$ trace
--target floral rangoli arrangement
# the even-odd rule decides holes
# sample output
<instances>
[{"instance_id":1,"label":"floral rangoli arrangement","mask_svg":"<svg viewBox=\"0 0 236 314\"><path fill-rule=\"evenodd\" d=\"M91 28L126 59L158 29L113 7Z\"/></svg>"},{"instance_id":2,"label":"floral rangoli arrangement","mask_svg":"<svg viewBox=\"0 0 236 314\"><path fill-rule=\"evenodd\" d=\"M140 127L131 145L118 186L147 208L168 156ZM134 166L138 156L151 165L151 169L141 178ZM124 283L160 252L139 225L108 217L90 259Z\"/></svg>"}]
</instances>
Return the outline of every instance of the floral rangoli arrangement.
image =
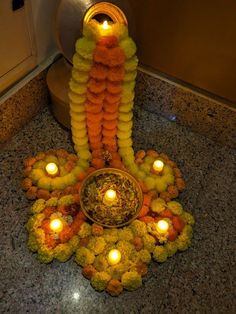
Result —
<instances>
[{"instance_id":1,"label":"floral rangoli arrangement","mask_svg":"<svg viewBox=\"0 0 236 314\"><path fill-rule=\"evenodd\" d=\"M190 246L194 221L193 215L184 210L179 202L174 200L186 186L179 167L165 154L151 150L147 151L141 150L135 153L132 146L132 136L135 77L137 73L136 45L129 36L127 26L116 23L108 23L100 24L93 19L83 27L83 37L76 41L76 52L73 58L73 67L69 93L72 137L76 154L72 154L62 149L41 152L25 161L24 178L22 185L28 199L35 200L31 208L31 216L26 226L29 235L28 246L31 251L37 253L38 260L43 263L49 263L56 259L62 263L74 256L76 263L82 267L82 274L91 281L92 287L98 291L106 291L112 296L117 296L124 290L132 291L142 286L142 278L148 273L148 265L152 260L161 264L178 251L184 251Z\"/></svg>"}]
</instances>

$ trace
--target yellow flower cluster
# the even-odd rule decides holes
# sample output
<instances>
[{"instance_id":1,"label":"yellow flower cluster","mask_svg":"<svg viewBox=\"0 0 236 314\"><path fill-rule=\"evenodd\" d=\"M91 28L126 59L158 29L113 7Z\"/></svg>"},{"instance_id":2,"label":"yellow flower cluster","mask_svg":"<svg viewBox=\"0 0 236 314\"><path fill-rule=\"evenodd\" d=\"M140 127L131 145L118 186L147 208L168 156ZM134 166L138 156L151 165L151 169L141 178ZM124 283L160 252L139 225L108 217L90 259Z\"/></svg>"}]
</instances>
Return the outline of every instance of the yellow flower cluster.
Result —
<instances>
[{"instance_id":1,"label":"yellow flower cluster","mask_svg":"<svg viewBox=\"0 0 236 314\"><path fill-rule=\"evenodd\" d=\"M22 186L26 193L27 198L31 199L42 198L46 200L50 198L50 196L55 196L59 197L65 189L69 188L68 193L66 194L75 193L79 193L73 190L73 186L78 182L78 176L88 167L80 161L76 155L69 153L62 149L57 150L50 151L43 153L39 153L34 157L29 158L25 161L25 165L24 174L26 178L22 182ZM47 174L46 166L50 163L55 163L58 168L58 173L54 175Z\"/></svg>"},{"instance_id":2,"label":"yellow flower cluster","mask_svg":"<svg viewBox=\"0 0 236 314\"><path fill-rule=\"evenodd\" d=\"M32 252L36 252L38 253L37 257L41 263L50 263L54 258L61 262L67 261L77 249L79 242L79 236L75 235L66 243L59 244L53 248L49 248L45 243L45 231L41 227L43 222L45 218L45 214L41 212L47 207L51 206L55 206L72 205L74 202L72 195L67 195L59 199L55 198L51 198L46 201L42 199L37 200L32 206L30 211L33 215L29 219L26 225L26 228L29 234L27 243L28 247ZM66 221L69 217L62 218L60 213L56 213L58 212L52 214L50 218L51 220L59 217L63 224L67 225Z\"/></svg>"}]
</instances>

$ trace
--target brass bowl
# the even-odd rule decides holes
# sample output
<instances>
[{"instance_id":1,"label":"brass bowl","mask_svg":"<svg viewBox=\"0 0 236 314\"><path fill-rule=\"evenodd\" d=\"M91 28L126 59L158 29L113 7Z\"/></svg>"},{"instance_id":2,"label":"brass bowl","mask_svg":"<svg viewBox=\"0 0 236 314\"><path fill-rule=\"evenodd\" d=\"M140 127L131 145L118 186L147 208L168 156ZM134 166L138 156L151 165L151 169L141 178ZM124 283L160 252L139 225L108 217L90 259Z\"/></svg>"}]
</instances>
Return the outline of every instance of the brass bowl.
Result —
<instances>
[{"instance_id":1,"label":"brass bowl","mask_svg":"<svg viewBox=\"0 0 236 314\"><path fill-rule=\"evenodd\" d=\"M80 202L81 208L83 212L89 219L95 223L103 226L109 228L121 227L126 225L128 224L135 219L138 215L142 206L143 200L143 194L139 184L138 183L135 178L128 173L124 171L118 169L112 168L104 168L96 171L90 174L83 182L80 191ZM91 179L101 174L110 174L108 173L114 174L118 174L124 177L133 183L134 187L136 188L138 199L138 205L135 212L129 220L122 223L118 223L115 225L109 225L101 221L96 220L96 219L89 214L84 203L83 202L83 197L85 189L87 186L88 182L91 182Z\"/></svg>"}]
</instances>

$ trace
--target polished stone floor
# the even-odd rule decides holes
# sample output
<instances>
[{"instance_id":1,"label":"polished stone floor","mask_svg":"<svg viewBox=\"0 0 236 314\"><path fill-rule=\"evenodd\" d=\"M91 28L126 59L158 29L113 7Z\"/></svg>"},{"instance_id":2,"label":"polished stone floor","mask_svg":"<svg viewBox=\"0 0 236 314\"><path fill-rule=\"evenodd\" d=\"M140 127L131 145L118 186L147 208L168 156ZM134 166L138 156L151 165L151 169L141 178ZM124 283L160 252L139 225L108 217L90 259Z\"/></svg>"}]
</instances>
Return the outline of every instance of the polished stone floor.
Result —
<instances>
[{"instance_id":1,"label":"polished stone floor","mask_svg":"<svg viewBox=\"0 0 236 314\"><path fill-rule=\"evenodd\" d=\"M187 183L187 189L180 195L179 199L187 210L191 211L195 217L196 221L192 246L188 251L176 254L161 266L153 262L141 288L134 292L126 292L117 298L94 291L89 282L81 274L81 269L72 259L63 265L55 261L49 265L40 264L32 253L26 247L27 234L24 226L28 219L30 202L26 200L20 187L22 163L26 157L51 148L63 148L72 151L72 145L69 132L61 127L46 108L11 140L0 152L0 176L1 180L0 203L0 313L139 313L236 313L235 243L236 167L236 152L226 147L220 146L204 137L154 114L144 111L140 108L135 109L134 142L135 149L152 148L167 153L181 168Z\"/></svg>"}]
</instances>

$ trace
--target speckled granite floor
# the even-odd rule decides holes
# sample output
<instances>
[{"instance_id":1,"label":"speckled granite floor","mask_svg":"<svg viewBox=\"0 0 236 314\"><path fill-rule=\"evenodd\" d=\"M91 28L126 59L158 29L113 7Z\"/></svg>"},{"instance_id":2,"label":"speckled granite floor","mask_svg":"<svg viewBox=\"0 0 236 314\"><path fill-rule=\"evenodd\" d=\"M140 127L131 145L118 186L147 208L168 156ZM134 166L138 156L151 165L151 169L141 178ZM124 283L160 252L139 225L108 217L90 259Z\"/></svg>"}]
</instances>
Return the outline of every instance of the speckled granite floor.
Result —
<instances>
[{"instance_id":1,"label":"speckled granite floor","mask_svg":"<svg viewBox=\"0 0 236 314\"><path fill-rule=\"evenodd\" d=\"M235 284L235 214L234 210L236 201L235 194L236 189L235 182L236 156L235 151L218 145L202 136L194 133L185 128L168 121L158 116L136 108L135 113L134 140L135 148L155 148L169 154L180 166L187 182L187 187L180 197L180 202L195 215L196 221L192 246L188 251L174 256L162 265L152 264L141 288L134 292L126 292L117 298L113 298L104 293L97 293L91 287L89 282L81 274L81 270L73 260L63 264L55 262L49 265L39 264L34 255L27 250L26 243L27 234L24 226L29 216L28 209L30 203L26 200L20 187L21 173L23 159L42 150L61 147L72 150L69 132L63 129L54 119L46 108L2 149L0 157L0 174L1 178L0 229L0 313L143 313L236 313Z\"/></svg>"}]
</instances>

